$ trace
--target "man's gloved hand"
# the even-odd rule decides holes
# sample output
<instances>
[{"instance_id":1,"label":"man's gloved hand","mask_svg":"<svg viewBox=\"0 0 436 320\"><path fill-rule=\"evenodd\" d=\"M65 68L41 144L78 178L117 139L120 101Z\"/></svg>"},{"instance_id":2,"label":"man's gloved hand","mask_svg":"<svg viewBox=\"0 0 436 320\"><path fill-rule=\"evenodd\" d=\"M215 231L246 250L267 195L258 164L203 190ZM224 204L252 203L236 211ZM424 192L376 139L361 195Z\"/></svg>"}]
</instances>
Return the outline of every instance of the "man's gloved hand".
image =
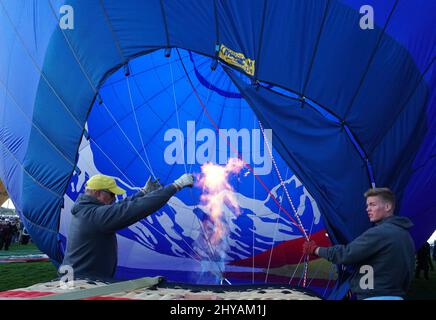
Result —
<instances>
[{"instance_id":1,"label":"man's gloved hand","mask_svg":"<svg viewBox=\"0 0 436 320\"><path fill-rule=\"evenodd\" d=\"M315 251L318 247L318 246L315 241L311 240L313 241L305 241L307 242L303 243L302 250L303 254L308 255L315 255Z\"/></svg>"},{"instance_id":2,"label":"man's gloved hand","mask_svg":"<svg viewBox=\"0 0 436 320\"><path fill-rule=\"evenodd\" d=\"M152 181L152 177L150 176L147 181L145 185L141 190L145 193L149 193L156 190L160 189L162 187L160 183L159 182L159 178L155 179L157 180Z\"/></svg>"},{"instance_id":3,"label":"man's gloved hand","mask_svg":"<svg viewBox=\"0 0 436 320\"><path fill-rule=\"evenodd\" d=\"M194 177L192 174L188 174L186 173L176 180L175 179L174 184L178 190L180 190L185 187L192 187L194 183Z\"/></svg>"}]
</instances>

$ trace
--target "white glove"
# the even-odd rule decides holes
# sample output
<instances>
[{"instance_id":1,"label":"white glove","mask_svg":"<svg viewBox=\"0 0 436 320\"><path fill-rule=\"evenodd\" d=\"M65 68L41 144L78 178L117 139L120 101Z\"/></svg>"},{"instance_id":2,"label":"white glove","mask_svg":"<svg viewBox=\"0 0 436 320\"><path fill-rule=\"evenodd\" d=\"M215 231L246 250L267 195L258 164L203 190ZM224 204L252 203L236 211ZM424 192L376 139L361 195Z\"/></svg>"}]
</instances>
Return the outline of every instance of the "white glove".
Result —
<instances>
[{"instance_id":1,"label":"white glove","mask_svg":"<svg viewBox=\"0 0 436 320\"><path fill-rule=\"evenodd\" d=\"M162 187L160 183L159 182L159 178L155 179L157 180L152 181L152 177L150 176L147 181L145 186L141 189L144 193L149 193L156 190L160 189Z\"/></svg>"},{"instance_id":2,"label":"white glove","mask_svg":"<svg viewBox=\"0 0 436 320\"><path fill-rule=\"evenodd\" d=\"M181 176L181 177L174 181L174 183L173 183L176 187L179 190L185 187L192 187L194 183L194 176L191 174L185 174Z\"/></svg>"}]
</instances>

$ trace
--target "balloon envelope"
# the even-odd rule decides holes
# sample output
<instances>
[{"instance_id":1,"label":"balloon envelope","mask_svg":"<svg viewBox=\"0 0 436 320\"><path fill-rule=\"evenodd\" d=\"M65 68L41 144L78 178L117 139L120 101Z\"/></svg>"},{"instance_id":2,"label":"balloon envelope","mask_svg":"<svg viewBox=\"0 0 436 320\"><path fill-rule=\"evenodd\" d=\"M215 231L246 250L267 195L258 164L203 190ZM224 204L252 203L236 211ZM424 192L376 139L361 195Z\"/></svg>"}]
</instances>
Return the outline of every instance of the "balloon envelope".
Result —
<instances>
[{"instance_id":1,"label":"balloon envelope","mask_svg":"<svg viewBox=\"0 0 436 320\"><path fill-rule=\"evenodd\" d=\"M239 135L236 144L249 165L268 174L259 174L267 189L247 170L229 179L242 210L240 216L225 215L230 232L224 247L225 256L218 259L229 272L251 273L250 281L268 268L296 264L297 249L272 249L304 238L288 216L279 211L281 206L298 222L276 171L280 172L298 212L300 208L302 224L310 235L322 235L326 229L331 243L347 243L370 227L365 211L362 194L373 185L390 187L397 195L398 214L410 217L415 224L412 235L418 248L435 229L435 118L435 2L430 0L408 1L339 0L331 1L157 1L70 1L54 0L45 2L4 0L0 4L0 136L1 148L0 177L36 244L58 264L62 261L69 209L89 175L99 172L116 175L130 192L143 184L151 173L167 184L184 172L199 172L202 162L234 157L228 146L220 148L220 127ZM207 230L198 229L209 220L199 202L200 190L183 191L159 212L120 233L119 277L154 270L166 270L159 261L174 262L171 274L178 279L189 279L186 269L209 272L207 281L215 281L216 271L225 268L213 260L213 250L207 251ZM258 120L266 130L271 129L272 154L278 166L268 171L268 158ZM362 27L362 21L368 18L368 5L374 10L374 28ZM280 207L269 197L266 189L276 192ZM170 58L164 58L170 48L178 48L180 55L173 49ZM214 152L208 143L213 138L217 144ZM201 104L211 113L209 120Z\"/></svg>"}]
</instances>

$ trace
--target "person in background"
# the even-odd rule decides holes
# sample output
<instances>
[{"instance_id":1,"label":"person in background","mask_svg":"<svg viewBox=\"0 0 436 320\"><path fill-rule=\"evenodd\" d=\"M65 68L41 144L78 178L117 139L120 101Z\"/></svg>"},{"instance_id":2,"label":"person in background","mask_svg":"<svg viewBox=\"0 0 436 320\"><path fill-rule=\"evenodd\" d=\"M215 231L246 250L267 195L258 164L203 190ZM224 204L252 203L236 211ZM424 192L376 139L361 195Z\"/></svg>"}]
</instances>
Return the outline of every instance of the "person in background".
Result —
<instances>
[{"instance_id":1,"label":"person in background","mask_svg":"<svg viewBox=\"0 0 436 320\"><path fill-rule=\"evenodd\" d=\"M436 241L435 239L433 246L433 254L432 252L433 259L435 262L436 264Z\"/></svg>"},{"instance_id":2,"label":"person in background","mask_svg":"<svg viewBox=\"0 0 436 320\"><path fill-rule=\"evenodd\" d=\"M2 248L4 244L4 250L7 251L8 251L11 244L14 228L12 225L10 220L8 219L7 218L4 222L3 227L1 232L2 234L2 240L0 244L0 251Z\"/></svg>"},{"instance_id":3,"label":"person in background","mask_svg":"<svg viewBox=\"0 0 436 320\"><path fill-rule=\"evenodd\" d=\"M6 224L3 219L0 219L0 250L2 250L5 242L4 237L4 236L6 232Z\"/></svg>"},{"instance_id":4,"label":"person in background","mask_svg":"<svg viewBox=\"0 0 436 320\"><path fill-rule=\"evenodd\" d=\"M417 252L416 257L416 263L415 278L420 278L420 274L422 270L423 271L425 280L429 280L429 269L433 270L434 268L431 259L430 248L430 244L426 241Z\"/></svg>"}]
</instances>

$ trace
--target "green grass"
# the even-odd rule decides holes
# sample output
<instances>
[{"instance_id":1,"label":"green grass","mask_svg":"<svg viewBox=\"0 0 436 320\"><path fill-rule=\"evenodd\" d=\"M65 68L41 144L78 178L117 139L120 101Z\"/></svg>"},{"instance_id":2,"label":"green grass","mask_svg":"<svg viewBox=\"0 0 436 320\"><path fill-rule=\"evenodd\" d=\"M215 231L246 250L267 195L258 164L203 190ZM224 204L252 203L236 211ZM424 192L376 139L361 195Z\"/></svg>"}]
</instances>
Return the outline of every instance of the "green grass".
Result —
<instances>
[{"instance_id":1,"label":"green grass","mask_svg":"<svg viewBox=\"0 0 436 320\"><path fill-rule=\"evenodd\" d=\"M318 279L336 279L336 272L333 272L333 275L331 274L333 270L331 263L324 259L318 259L310 261L308 268L307 279L317 278ZM286 265L279 268L270 268L269 274L282 276L289 277L289 275L293 275L298 278L303 274L304 270L304 263L298 263L300 264Z\"/></svg>"},{"instance_id":2,"label":"green grass","mask_svg":"<svg viewBox=\"0 0 436 320\"><path fill-rule=\"evenodd\" d=\"M429 272L429 280L425 280L423 277L423 273L421 271L421 279L414 279L412 283L411 287L407 296L407 300L436 300L436 270L434 270Z\"/></svg>"},{"instance_id":3,"label":"green grass","mask_svg":"<svg viewBox=\"0 0 436 320\"><path fill-rule=\"evenodd\" d=\"M0 264L0 291L8 290L27 287L39 283L47 282L58 277L54 265L48 261L43 262L9 263ZM430 272L430 279L428 280L423 279L423 275L421 273L421 279L414 279L413 281L407 297L408 300L436 300L436 270ZM32 252L29 254L37 254L41 252L32 243L26 246L20 245L12 245L8 253L10 255L19 255L28 252ZM317 276L325 276L324 272L320 271ZM274 273L280 275L279 269L276 269ZM0 258L7 251L1 251ZM289 274L289 270L280 270L282 272L286 271L286 274ZM319 268L314 268L315 264L312 265L312 271ZM322 270L324 266L320 266Z\"/></svg>"},{"instance_id":4,"label":"green grass","mask_svg":"<svg viewBox=\"0 0 436 320\"><path fill-rule=\"evenodd\" d=\"M43 261L41 262L6 263L0 263L0 291L2 291L26 287L39 283L46 282L51 280L57 278L57 274L56 269L50 261ZM0 258L10 255L14 255L42 254L34 244L23 245L15 244L10 247L8 251L0 250Z\"/></svg>"},{"instance_id":5,"label":"green grass","mask_svg":"<svg viewBox=\"0 0 436 320\"><path fill-rule=\"evenodd\" d=\"M27 287L39 283L47 282L56 278L57 278L57 274L56 269L52 263L48 261L41 262L12 263L0 264L0 291L8 290Z\"/></svg>"},{"instance_id":6,"label":"green grass","mask_svg":"<svg viewBox=\"0 0 436 320\"><path fill-rule=\"evenodd\" d=\"M42 254L40 250L37 248L35 244L31 243L27 244L28 245L13 244L10 246L8 251L2 250L0 250L0 258L7 256L14 255L19 255L38 254Z\"/></svg>"}]
</instances>

